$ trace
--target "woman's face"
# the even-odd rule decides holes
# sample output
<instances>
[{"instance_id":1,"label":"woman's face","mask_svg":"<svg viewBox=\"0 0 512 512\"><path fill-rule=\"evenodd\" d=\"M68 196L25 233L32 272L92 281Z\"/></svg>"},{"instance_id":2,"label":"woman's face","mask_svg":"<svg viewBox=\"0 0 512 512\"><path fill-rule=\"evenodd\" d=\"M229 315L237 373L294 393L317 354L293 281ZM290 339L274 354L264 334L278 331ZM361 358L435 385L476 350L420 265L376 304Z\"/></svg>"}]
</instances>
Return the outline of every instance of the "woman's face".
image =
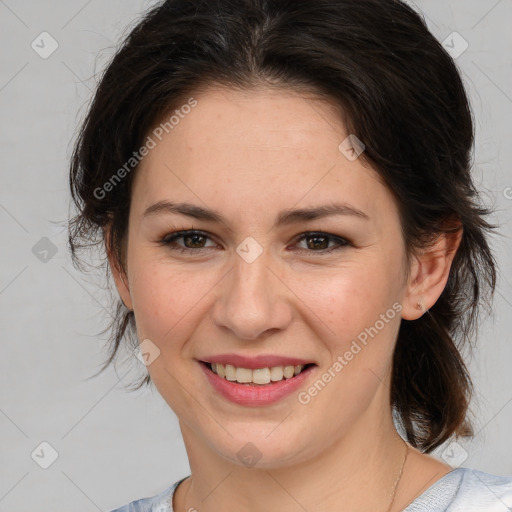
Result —
<instances>
[{"instance_id":1,"label":"woman's face","mask_svg":"<svg viewBox=\"0 0 512 512\"><path fill-rule=\"evenodd\" d=\"M128 291L124 291L125 302L134 309L139 339L143 344L152 381L190 436L222 457L243 464L247 455L264 467L276 467L303 461L329 449L337 440L389 416L389 377L394 345L400 322L401 303L406 292L405 255L397 207L389 190L379 180L376 174L342 144L347 136L333 106L289 90L256 89L246 92L212 88L194 97L198 104L181 110L178 123L150 134L156 145L143 160L134 179L127 248ZM214 374L202 363L214 360L247 369L233 374L238 378L280 379L279 365L314 364L305 373L268 384L238 384ZM171 241L170 233L191 229L200 232ZM330 215L306 212L334 206Z\"/></svg>"}]
</instances>

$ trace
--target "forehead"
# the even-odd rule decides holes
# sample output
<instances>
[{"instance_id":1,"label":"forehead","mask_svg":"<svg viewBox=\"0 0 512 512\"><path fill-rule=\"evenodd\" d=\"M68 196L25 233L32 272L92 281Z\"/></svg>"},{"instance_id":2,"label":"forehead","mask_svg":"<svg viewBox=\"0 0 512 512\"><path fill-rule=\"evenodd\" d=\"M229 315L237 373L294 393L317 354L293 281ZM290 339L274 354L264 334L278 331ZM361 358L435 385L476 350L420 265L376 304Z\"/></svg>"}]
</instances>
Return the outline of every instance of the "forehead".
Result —
<instances>
[{"instance_id":1,"label":"forehead","mask_svg":"<svg viewBox=\"0 0 512 512\"><path fill-rule=\"evenodd\" d=\"M272 162L270 156L273 151L276 155L283 154L289 159L293 150L300 155L313 154L318 158L320 152L330 148L329 154L338 147L338 140L345 130L341 122L341 110L332 102L307 93L302 93L289 89L277 89L260 86L249 90L238 90L222 88L208 88L195 97L197 104L174 131L178 131L181 141L185 140L190 143L190 147L200 148L204 151L210 147L223 150L222 154L231 153L238 154L237 149L243 149L248 152L266 154L267 161Z\"/></svg>"},{"instance_id":2,"label":"forehead","mask_svg":"<svg viewBox=\"0 0 512 512\"><path fill-rule=\"evenodd\" d=\"M335 104L309 94L301 94L292 90L262 88L243 91L221 88L211 88L193 96L196 103L192 109L184 108L171 127L159 131L161 140L150 133L156 144L142 162L136 174L137 202L145 203L168 199L167 195L173 195L172 199L201 201L206 204L214 203L235 211L240 205L253 210L287 207L300 202L300 206L316 205L320 202L344 200L354 203L354 197L360 209L389 208L390 194L380 181L377 173L359 159L351 160L339 147L348 135L342 122L340 110Z\"/></svg>"}]
</instances>

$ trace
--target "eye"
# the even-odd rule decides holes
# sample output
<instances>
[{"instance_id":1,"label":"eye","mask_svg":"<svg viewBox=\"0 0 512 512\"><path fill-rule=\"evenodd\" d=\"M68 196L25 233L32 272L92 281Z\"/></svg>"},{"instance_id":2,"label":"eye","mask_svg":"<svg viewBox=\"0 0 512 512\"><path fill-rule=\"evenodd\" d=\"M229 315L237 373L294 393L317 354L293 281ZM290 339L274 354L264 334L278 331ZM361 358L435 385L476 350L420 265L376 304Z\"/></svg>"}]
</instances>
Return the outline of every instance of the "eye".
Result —
<instances>
[{"instance_id":1,"label":"eye","mask_svg":"<svg viewBox=\"0 0 512 512\"><path fill-rule=\"evenodd\" d=\"M204 249L207 249L211 247L205 245L206 241L210 239L210 236L204 232L192 230L180 231L168 234L159 242L167 246L172 250L176 250L180 252L198 252ZM184 247L176 244L177 240L183 240ZM212 247L216 247L215 243Z\"/></svg>"},{"instance_id":2,"label":"eye","mask_svg":"<svg viewBox=\"0 0 512 512\"><path fill-rule=\"evenodd\" d=\"M323 254L329 253L353 245L345 239L338 236L322 232L309 232L301 235L296 239L296 243L305 241L307 249L296 249L296 251L309 253L313 252ZM329 243L334 243L334 246L329 247Z\"/></svg>"},{"instance_id":3,"label":"eye","mask_svg":"<svg viewBox=\"0 0 512 512\"><path fill-rule=\"evenodd\" d=\"M161 244L166 246L173 250L185 253L200 252L204 250L217 247L218 244L206 245L211 238L207 233L195 230L187 230L170 233L160 240ZM302 248L291 249L296 252L312 254L311 253L327 254L345 247L353 245L348 241L341 237L323 232L310 232L302 234L294 240L295 244L306 242L306 249ZM178 244L179 240L183 244Z\"/></svg>"}]
</instances>

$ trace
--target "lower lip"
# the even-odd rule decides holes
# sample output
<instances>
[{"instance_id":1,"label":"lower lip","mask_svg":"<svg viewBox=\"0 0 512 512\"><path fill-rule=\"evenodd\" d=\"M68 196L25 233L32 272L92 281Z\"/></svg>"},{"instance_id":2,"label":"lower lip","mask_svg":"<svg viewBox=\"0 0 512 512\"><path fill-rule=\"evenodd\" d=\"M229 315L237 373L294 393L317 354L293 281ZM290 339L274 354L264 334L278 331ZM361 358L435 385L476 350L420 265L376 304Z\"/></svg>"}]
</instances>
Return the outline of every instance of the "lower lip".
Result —
<instances>
[{"instance_id":1,"label":"lower lip","mask_svg":"<svg viewBox=\"0 0 512 512\"><path fill-rule=\"evenodd\" d=\"M296 391L304 382L314 370L317 366L310 366L294 377L265 385L246 385L230 381L220 377L215 373L204 363L200 362L202 369L213 388L225 398L239 405L248 406L265 406L276 402Z\"/></svg>"}]
</instances>

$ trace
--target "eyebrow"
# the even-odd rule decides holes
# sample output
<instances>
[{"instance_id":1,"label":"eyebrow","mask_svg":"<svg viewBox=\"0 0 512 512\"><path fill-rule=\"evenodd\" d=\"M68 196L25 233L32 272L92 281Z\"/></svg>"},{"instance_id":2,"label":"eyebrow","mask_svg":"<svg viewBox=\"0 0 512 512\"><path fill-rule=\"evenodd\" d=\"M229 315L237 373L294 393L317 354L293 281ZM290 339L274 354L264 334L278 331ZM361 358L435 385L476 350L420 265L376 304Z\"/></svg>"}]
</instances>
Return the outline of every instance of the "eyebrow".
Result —
<instances>
[{"instance_id":1,"label":"eyebrow","mask_svg":"<svg viewBox=\"0 0 512 512\"><path fill-rule=\"evenodd\" d=\"M366 220L370 220L367 214L358 209L347 204L339 203L335 203L310 208L292 209L283 210L278 214L273 228L296 223L310 221L334 215L348 215L357 217ZM164 200L147 207L142 216L147 217L160 214L179 214L200 220L227 224L222 215L217 211L188 203L174 203Z\"/></svg>"}]
</instances>

